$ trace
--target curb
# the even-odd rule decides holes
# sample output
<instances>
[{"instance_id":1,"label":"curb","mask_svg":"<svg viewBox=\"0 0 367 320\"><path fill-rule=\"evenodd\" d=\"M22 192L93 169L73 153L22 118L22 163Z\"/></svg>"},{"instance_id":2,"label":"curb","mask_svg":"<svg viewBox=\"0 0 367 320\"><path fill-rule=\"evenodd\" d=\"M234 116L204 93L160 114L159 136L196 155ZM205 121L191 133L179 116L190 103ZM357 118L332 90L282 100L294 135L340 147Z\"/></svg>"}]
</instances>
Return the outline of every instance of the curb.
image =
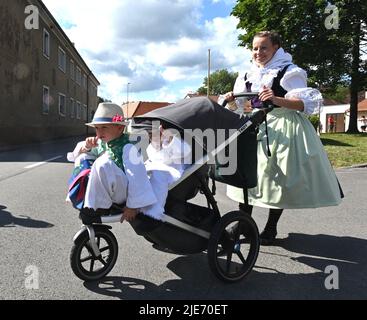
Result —
<instances>
[{"instance_id":1,"label":"curb","mask_svg":"<svg viewBox=\"0 0 367 320\"><path fill-rule=\"evenodd\" d=\"M340 169L350 169L361 168L365 168L367 167L367 163L363 163L365 164L359 164L345 167L334 168L337 170Z\"/></svg>"}]
</instances>

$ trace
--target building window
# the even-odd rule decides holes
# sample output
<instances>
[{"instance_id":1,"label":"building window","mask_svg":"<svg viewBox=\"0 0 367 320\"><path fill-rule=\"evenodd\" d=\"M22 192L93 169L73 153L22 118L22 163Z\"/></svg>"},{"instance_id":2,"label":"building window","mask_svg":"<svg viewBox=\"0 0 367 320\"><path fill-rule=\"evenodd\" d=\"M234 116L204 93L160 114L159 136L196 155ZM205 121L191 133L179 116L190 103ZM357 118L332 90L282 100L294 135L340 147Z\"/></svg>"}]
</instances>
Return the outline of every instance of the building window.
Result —
<instances>
[{"instance_id":1,"label":"building window","mask_svg":"<svg viewBox=\"0 0 367 320\"><path fill-rule=\"evenodd\" d=\"M86 74L83 74L83 86L86 90L87 88L87 78Z\"/></svg>"},{"instance_id":2,"label":"building window","mask_svg":"<svg viewBox=\"0 0 367 320\"><path fill-rule=\"evenodd\" d=\"M87 121L87 105L83 105L83 120Z\"/></svg>"},{"instance_id":3,"label":"building window","mask_svg":"<svg viewBox=\"0 0 367 320\"><path fill-rule=\"evenodd\" d=\"M77 101L76 112L76 117L77 119L81 119L81 103Z\"/></svg>"},{"instance_id":4,"label":"building window","mask_svg":"<svg viewBox=\"0 0 367 320\"><path fill-rule=\"evenodd\" d=\"M45 57L49 58L50 56L50 36L46 29L43 29L43 53Z\"/></svg>"},{"instance_id":5,"label":"building window","mask_svg":"<svg viewBox=\"0 0 367 320\"><path fill-rule=\"evenodd\" d=\"M65 95L64 95L60 93L59 94L59 114L63 116L65 116L66 112L66 99Z\"/></svg>"},{"instance_id":6,"label":"building window","mask_svg":"<svg viewBox=\"0 0 367 320\"><path fill-rule=\"evenodd\" d=\"M81 85L81 70L78 66L76 69L76 83L80 85Z\"/></svg>"},{"instance_id":7,"label":"building window","mask_svg":"<svg viewBox=\"0 0 367 320\"><path fill-rule=\"evenodd\" d=\"M49 87L45 86L43 86L43 98L42 113L45 114L49 114L49 104L50 100L49 91Z\"/></svg>"},{"instance_id":8,"label":"building window","mask_svg":"<svg viewBox=\"0 0 367 320\"><path fill-rule=\"evenodd\" d=\"M70 98L70 117L73 118L75 117L75 106L74 99L72 98Z\"/></svg>"},{"instance_id":9,"label":"building window","mask_svg":"<svg viewBox=\"0 0 367 320\"><path fill-rule=\"evenodd\" d=\"M75 68L74 61L72 60L70 60L70 76L73 81L75 81Z\"/></svg>"},{"instance_id":10,"label":"building window","mask_svg":"<svg viewBox=\"0 0 367 320\"><path fill-rule=\"evenodd\" d=\"M58 55L58 63L59 69L65 73L66 71L66 54L64 50L60 47L59 46Z\"/></svg>"}]
</instances>

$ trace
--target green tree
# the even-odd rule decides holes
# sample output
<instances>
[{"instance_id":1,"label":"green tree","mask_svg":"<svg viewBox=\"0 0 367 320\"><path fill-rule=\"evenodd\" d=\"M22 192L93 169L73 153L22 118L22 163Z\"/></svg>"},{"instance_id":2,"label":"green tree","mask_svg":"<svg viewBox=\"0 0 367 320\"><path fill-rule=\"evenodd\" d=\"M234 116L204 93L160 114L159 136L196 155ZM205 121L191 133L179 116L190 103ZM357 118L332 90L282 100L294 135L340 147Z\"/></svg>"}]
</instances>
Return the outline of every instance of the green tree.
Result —
<instances>
[{"instance_id":1,"label":"green tree","mask_svg":"<svg viewBox=\"0 0 367 320\"><path fill-rule=\"evenodd\" d=\"M367 85L367 61L362 55L366 53L367 35L367 2L363 0L335 0L332 5L329 1L323 0L304 1L298 0L279 0L275 1L269 0L237 0L237 3L233 9L232 14L241 20L236 28L245 30L247 32L239 37L240 45L250 48L254 34L259 31L266 30L277 30L282 36L284 49L293 55L294 62L308 72L310 86L333 89L340 85L348 86L351 98L350 121L348 132L353 133L358 132L357 117L358 91L363 90Z\"/></svg>"},{"instance_id":2,"label":"green tree","mask_svg":"<svg viewBox=\"0 0 367 320\"><path fill-rule=\"evenodd\" d=\"M218 70L214 72L210 75L209 88L209 94L212 95L217 95L232 91L235 81L239 73L235 73L229 72L225 69L221 69L223 70ZM209 77L205 77L203 86L196 91L200 94L207 94L208 78Z\"/></svg>"},{"instance_id":3,"label":"green tree","mask_svg":"<svg viewBox=\"0 0 367 320\"><path fill-rule=\"evenodd\" d=\"M332 99L340 103L344 103L347 99L348 98L349 88L342 85L338 85L332 90L330 90L330 89L324 92L323 93L323 97L326 98Z\"/></svg>"}]
</instances>

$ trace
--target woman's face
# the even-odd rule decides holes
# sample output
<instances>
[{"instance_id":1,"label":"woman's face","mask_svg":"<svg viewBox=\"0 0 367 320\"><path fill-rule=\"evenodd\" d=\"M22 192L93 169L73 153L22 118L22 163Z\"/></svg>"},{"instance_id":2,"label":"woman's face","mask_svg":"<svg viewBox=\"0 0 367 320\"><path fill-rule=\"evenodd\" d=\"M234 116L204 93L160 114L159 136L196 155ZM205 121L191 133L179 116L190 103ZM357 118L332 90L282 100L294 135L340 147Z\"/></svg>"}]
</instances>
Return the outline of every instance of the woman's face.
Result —
<instances>
[{"instance_id":1,"label":"woman's face","mask_svg":"<svg viewBox=\"0 0 367 320\"><path fill-rule=\"evenodd\" d=\"M266 63L270 61L279 47L278 45L273 45L269 37L255 37L253 40L252 57L256 64L262 67L265 66Z\"/></svg>"},{"instance_id":2,"label":"woman's face","mask_svg":"<svg viewBox=\"0 0 367 320\"><path fill-rule=\"evenodd\" d=\"M108 142L120 137L123 132L124 128L125 127L121 125L109 124L103 124L99 125L95 125L96 134L98 138L107 143Z\"/></svg>"}]
</instances>

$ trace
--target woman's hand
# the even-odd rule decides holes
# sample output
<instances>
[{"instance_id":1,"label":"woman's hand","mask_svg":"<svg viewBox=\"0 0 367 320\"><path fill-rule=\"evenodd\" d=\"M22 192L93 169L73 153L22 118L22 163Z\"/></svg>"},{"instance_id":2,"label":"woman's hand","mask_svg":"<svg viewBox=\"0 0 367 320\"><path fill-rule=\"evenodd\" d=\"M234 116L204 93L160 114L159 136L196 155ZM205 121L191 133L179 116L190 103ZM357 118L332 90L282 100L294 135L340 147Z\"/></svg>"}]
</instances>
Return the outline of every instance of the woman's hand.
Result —
<instances>
[{"instance_id":1,"label":"woman's hand","mask_svg":"<svg viewBox=\"0 0 367 320\"><path fill-rule=\"evenodd\" d=\"M232 91L230 92L229 92L225 94L224 95L226 101L229 102L234 101L234 96Z\"/></svg>"},{"instance_id":2,"label":"woman's hand","mask_svg":"<svg viewBox=\"0 0 367 320\"><path fill-rule=\"evenodd\" d=\"M126 220L126 221L130 222L134 220L136 217L137 213L137 209L125 207L123 210L123 212L122 216L120 220L121 223Z\"/></svg>"},{"instance_id":3,"label":"woman's hand","mask_svg":"<svg viewBox=\"0 0 367 320\"><path fill-rule=\"evenodd\" d=\"M272 89L265 86L264 86L262 91L259 94L259 98L261 101L265 101L269 100L273 102L274 98L275 98L274 93Z\"/></svg>"}]
</instances>

